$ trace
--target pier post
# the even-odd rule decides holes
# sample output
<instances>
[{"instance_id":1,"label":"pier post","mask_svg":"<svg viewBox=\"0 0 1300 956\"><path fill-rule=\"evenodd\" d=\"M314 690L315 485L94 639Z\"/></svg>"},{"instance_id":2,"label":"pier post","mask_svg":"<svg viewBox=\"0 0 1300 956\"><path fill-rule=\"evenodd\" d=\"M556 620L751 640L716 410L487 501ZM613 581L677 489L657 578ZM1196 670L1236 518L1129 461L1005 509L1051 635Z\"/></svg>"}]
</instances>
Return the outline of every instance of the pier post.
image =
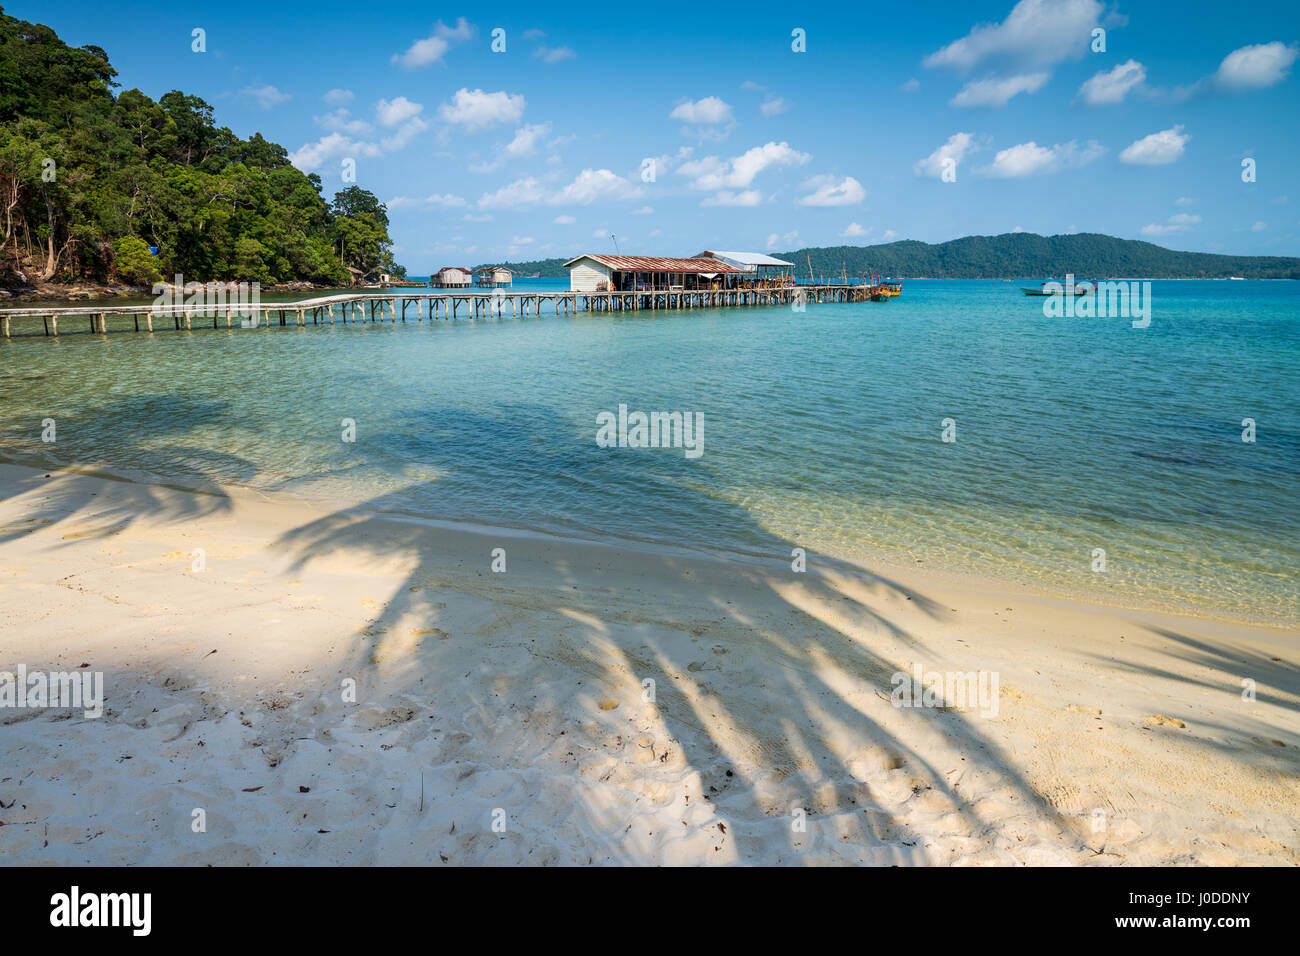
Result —
<instances>
[{"instance_id":1,"label":"pier post","mask_svg":"<svg viewBox=\"0 0 1300 956\"><path fill-rule=\"evenodd\" d=\"M10 320L10 316L6 314L3 318L3 334L5 338L11 337Z\"/></svg>"}]
</instances>

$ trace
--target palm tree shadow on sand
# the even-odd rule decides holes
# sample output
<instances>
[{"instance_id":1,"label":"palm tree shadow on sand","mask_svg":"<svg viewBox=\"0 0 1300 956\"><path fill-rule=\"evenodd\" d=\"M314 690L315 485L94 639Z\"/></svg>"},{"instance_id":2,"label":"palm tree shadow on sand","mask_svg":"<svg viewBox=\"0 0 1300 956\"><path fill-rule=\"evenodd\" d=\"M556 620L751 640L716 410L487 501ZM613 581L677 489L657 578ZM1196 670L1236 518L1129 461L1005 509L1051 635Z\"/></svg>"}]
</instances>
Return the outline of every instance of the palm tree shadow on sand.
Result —
<instances>
[{"instance_id":1,"label":"palm tree shadow on sand","mask_svg":"<svg viewBox=\"0 0 1300 956\"><path fill-rule=\"evenodd\" d=\"M933 708L902 711L888 705L892 676L915 660L942 661L942 650L928 646L917 620L941 625L949 609L891 579L810 553L807 573L793 573L790 555L798 543L767 531L746 509L709 492L717 481L679 451L600 450L589 435L544 407L507 407L491 417L445 406L373 440L404 448L443 477L330 513L284 534L277 543L297 568L344 553L409 557L412 569L350 651L355 672L382 693L379 664L391 635L417 622L434 632L445 623L440 592L471 593L491 606L479 674L453 672L445 640L423 639L414 652L436 695L465 694L484 733L504 719L530 716L540 735L547 715L560 711L572 733L544 754L547 761L573 759L580 727L607 719L597 699L610 698L660 730L630 731L594 756L614 758L572 767L572 802L586 818L584 851L595 860L655 862L630 825L593 794L604 784L639 786L633 778L662 772L669 782L697 773L701 797L731 823L717 833L741 861L799 861L801 851L819 845L822 859L884 863L945 862L907 828L907 800L946 802L966 833L991 842L995 825L980 812L979 798L989 780L1023 807L1069 833L1066 820L1002 757L999 745L982 731L977 711ZM546 567L511 564L504 575L489 572L489 548L511 542L485 540L481 561L471 565L439 551L443 530L426 522L393 520L393 513L425 510L448 482L488 480L504 501L556 488L551 514L561 523L580 520L564 503L581 494L584 514L610 515L672 546L671 529L705 515L718 540L750 542L747 548L701 565L701 555L629 541L613 549L637 551L646 592L595 548L570 552L557 545ZM953 767L930 764L900 724L923 737L944 737L979 775L974 792L960 791ZM513 660L543 675L529 686L495 694L485 676L513 666ZM522 771L525 758L505 748L497 757L497 769ZM563 673L590 692L573 692L545 682L545 673ZM680 798L667 787L645 791L660 804ZM791 825L797 807L808 815L805 832ZM655 702L641 701L646 678L654 680ZM672 494L629 495L650 483ZM549 619L554 634L519 621ZM571 554L596 556L579 568Z\"/></svg>"},{"instance_id":2,"label":"palm tree shadow on sand","mask_svg":"<svg viewBox=\"0 0 1300 956\"><path fill-rule=\"evenodd\" d=\"M123 477L119 472L133 469L142 475L166 477L137 482L128 480L129 493L96 509L93 530L75 533L77 538L108 539L146 518L184 521L219 515L232 509L223 485L249 483L257 468L240 456L203 447L188 437L206 422L219 421L230 413L230 403L223 400L199 399L182 392L162 392L82 407L57 417L54 443L42 444L32 422L11 422L0 435L0 444L18 452L0 459L62 474L51 490L28 500L23 522L0 529L0 543L17 539L40 530L52 530L78 512L77 501L95 495L98 481ZM31 493L46 476L38 476L28 481L0 484L0 502ZM133 432L124 432L117 424L126 420L140 423ZM174 494L177 489L191 494Z\"/></svg>"}]
</instances>

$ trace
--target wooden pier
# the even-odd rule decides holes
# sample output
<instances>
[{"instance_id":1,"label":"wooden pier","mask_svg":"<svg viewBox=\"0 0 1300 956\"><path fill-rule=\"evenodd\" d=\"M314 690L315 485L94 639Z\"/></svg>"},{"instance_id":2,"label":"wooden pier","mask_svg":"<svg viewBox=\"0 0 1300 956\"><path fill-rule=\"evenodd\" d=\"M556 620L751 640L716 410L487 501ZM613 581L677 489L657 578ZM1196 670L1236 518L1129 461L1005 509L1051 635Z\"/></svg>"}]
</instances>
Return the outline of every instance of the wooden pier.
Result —
<instances>
[{"instance_id":1,"label":"wooden pier","mask_svg":"<svg viewBox=\"0 0 1300 956\"><path fill-rule=\"evenodd\" d=\"M559 290L529 292L472 290L401 293L385 290L320 297L291 302L278 302L117 306L99 305L80 307L8 309L0 305L0 325L5 339L17 334L59 336L61 319L64 333L77 330L99 335L114 332L191 331L197 329L261 329L383 322L446 321L575 314L579 312L623 312L745 307L789 306L799 300L805 303L858 302L870 300L873 288L863 284L847 283L703 290L661 289L630 291L579 292Z\"/></svg>"}]
</instances>

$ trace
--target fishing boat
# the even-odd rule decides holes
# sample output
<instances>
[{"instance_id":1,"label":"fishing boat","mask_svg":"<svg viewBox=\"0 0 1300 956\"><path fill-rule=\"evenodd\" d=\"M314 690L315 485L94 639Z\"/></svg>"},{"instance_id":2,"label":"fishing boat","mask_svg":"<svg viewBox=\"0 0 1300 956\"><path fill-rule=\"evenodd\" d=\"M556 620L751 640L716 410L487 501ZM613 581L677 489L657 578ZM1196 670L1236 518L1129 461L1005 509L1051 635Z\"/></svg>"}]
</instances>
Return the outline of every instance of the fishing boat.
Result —
<instances>
[{"instance_id":1,"label":"fishing boat","mask_svg":"<svg viewBox=\"0 0 1300 956\"><path fill-rule=\"evenodd\" d=\"M1028 296L1049 296L1057 294L1065 294L1066 283L1056 280L1050 280L1042 283L1039 289L1021 287L1023 293ZM1088 294L1095 290L1096 282L1084 282L1076 284L1073 291L1076 296ZM1055 289L1048 289L1048 285L1055 285Z\"/></svg>"}]
</instances>

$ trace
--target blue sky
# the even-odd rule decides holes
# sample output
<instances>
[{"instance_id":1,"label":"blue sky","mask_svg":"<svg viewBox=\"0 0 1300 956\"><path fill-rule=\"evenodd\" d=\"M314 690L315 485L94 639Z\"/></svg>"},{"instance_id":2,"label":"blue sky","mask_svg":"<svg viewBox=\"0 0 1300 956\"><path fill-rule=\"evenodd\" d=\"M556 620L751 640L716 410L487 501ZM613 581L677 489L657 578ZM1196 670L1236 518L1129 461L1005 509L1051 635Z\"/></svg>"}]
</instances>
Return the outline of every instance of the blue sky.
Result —
<instances>
[{"instance_id":1,"label":"blue sky","mask_svg":"<svg viewBox=\"0 0 1300 956\"><path fill-rule=\"evenodd\" d=\"M107 50L123 85L157 97L175 87L213 103L219 123L246 137L257 131L287 147L300 167L321 174L328 196L341 186L345 160L355 160L356 181L389 203L398 259L417 275L448 264L613 251L612 232L624 254L692 254L705 248L786 250L809 245L872 244L902 237L937 242L969 234L1101 232L1187 250L1300 255L1300 97L1295 62L1300 41L1300 3L1101 2L1097 0L977 0L850 6L749 3L735 7L659 3L587 4L228 3L191 5L75 2L7 4L9 15L48 24L72 45L94 43ZM1243 182L1243 158L1254 159L1256 182ZM193 52L193 29L205 30L206 52ZM806 51L792 50L794 30L804 31ZM505 52L491 50L496 29L504 30ZM1092 51L1097 28L1104 29L1105 52Z\"/></svg>"}]
</instances>

